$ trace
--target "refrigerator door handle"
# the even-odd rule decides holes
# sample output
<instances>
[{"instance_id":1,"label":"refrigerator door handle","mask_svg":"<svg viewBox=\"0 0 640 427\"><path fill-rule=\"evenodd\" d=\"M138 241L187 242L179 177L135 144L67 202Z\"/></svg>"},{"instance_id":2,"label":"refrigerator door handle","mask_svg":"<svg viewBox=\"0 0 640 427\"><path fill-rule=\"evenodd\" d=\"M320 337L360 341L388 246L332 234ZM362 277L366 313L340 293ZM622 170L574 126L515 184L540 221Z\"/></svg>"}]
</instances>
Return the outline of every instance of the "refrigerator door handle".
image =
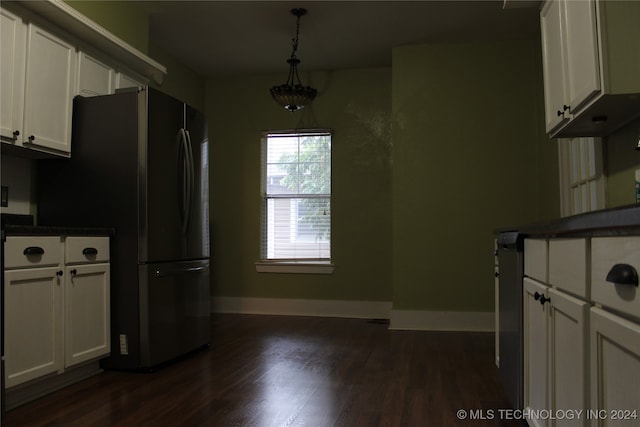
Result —
<instances>
[{"instance_id":1,"label":"refrigerator door handle","mask_svg":"<svg viewBox=\"0 0 640 427\"><path fill-rule=\"evenodd\" d=\"M155 272L155 277L166 277L178 275L188 273L197 273L204 272L208 271L209 267L208 265L206 266L202 266L185 268L177 269L162 270L158 269Z\"/></svg>"},{"instance_id":2,"label":"refrigerator door handle","mask_svg":"<svg viewBox=\"0 0 640 427\"><path fill-rule=\"evenodd\" d=\"M189 209L190 200L189 189L192 185L191 181L190 164L190 156L187 138L185 129L181 128L179 131L179 137L181 153L180 159L181 165L180 163L181 194L180 192L179 197L181 220L181 228L184 235L187 232L189 225L190 207Z\"/></svg>"},{"instance_id":3,"label":"refrigerator door handle","mask_svg":"<svg viewBox=\"0 0 640 427\"><path fill-rule=\"evenodd\" d=\"M187 202L187 226L185 231L188 230L190 223L192 215L194 204L195 182L195 168L193 156L193 148L191 139L189 131L185 130L187 149L187 162L189 178L189 184Z\"/></svg>"}]
</instances>

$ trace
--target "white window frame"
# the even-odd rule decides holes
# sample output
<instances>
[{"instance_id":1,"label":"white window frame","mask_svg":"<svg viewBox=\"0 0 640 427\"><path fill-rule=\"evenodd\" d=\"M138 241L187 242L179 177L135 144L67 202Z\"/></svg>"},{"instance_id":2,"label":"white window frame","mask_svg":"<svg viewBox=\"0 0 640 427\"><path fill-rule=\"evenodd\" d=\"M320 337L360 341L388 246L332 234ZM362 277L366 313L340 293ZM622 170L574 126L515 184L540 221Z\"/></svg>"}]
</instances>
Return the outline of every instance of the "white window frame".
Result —
<instances>
[{"instance_id":1,"label":"white window frame","mask_svg":"<svg viewBox=\"0 0 640 427\"><path fill-rule=\"evenodd\" d=\"M561 216L565 217L606 208L606 175L604 166L603 143L601 138L589 137L579 137L568 139L558 139L558 146L560 191L561 203Z\"/></svg>"},{"instance_id":2,"label":"white window frame","mask_svg":"<svg viewBox=\"0 0 640 427\"><path fill-rule=\"evenodd\" d=\"M293 136L303 134L332 134L332 131L328 129L296 129L298 130L276 131L269 131L263 132L261 140L262 158L262 168L260 176L261 186L262 207L263 211L261 217L262 222L260 241L260 260L255 263L256 271L260 273L291 273L314 274L331 274L334 270L334 265L331 259L268 259L266 254L261 252L265 251L265 241L270 235L268 228L269 222L267 218L267 201L266 186L267 182L266 169L266 158L267 136L275 134L290 134ZM292 203L295 201L291 199Z\"/></svg>"}]
</instances>

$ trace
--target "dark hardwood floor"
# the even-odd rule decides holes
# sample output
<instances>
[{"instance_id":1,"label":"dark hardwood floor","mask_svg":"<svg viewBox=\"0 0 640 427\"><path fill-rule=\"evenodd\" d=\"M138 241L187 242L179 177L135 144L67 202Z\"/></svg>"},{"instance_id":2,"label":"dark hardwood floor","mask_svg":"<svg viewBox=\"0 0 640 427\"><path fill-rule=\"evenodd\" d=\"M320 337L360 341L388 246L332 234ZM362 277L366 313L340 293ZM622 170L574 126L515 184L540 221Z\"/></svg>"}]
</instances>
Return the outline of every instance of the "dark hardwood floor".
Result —
<instances>
[{"instance_id":1,"label":"dark hardwood floor","mask_svg":"<svg viewBox=\"0 0 640 427\"><path fill-rule=\"evenodd\" d=\"M212 346L152 373L132 373L108 371L7 412L3 418L5 427L26 426L294 426L435 426L519 426L515 421L501 419L499 410L509 408L498 382L494 358L493 333L389 331L386 324L356 319L216 314L212 320ZM458 410L475 411L475 417L492 419L458 419Z\"/></svg>"}]
</instances>

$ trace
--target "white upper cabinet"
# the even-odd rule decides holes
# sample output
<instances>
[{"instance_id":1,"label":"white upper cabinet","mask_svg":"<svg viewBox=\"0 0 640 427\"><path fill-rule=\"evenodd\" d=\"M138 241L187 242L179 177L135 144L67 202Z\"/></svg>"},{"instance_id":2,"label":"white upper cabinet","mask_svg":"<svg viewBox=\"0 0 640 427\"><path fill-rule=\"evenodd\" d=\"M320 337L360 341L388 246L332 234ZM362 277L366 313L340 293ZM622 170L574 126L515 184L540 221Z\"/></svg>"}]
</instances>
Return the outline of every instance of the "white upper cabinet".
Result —
<instances>
[{"instance_id":1,"label":"white upper cabinet","mask_svg":"<svg viewBox=\"0 0 640 427\"><path fill-rule=\"evenodd\" d=\"M110 66L96 58L85 52L80 51L78 61L78 85L77 94L86 97L110 94L114 92L115 70Z\"/></svg>"},{"instance_id":2,"label":"white upper cabinet","mask_svg":"<svg viewBox=\"0 0 640 427\"><path fill-rule=\"evenodd\" d=\"M63 2L55 1L35 2L5 2L0 9L0 48L0 136L3 151L10 151L13 155L29 157L71 156L71 144L73 100L74 96L94 96L114 93L116 89L144 85L150 78L159 83L166 72L165 67L138 51Z\"/></svg>"},{"instance_id":3,"label":"white upper cabinet","mask_svg":"<svg viewBox=\"0 0 640 427\"><path fill-rule=\"evenodd\" d=\"M545 119L547 132L554 137L606 136L640 115L640 61L637 60L640 50L640 2L590 0L586 1L558 0L547 0L541 11L541 26L545 99Z\"/></svg>"},{"instance_id":4,"label":"white upper cabinet","mask_svg":"<svg viewBox=\"0 0 640 427\"><path fill-rule=\"evenodd\" d=\"M560 1L553 1L545 4L541 14L542 49L543 55L545 102L545 120L547 133L569 119L565 112L568 108L566 100L567 96L566 92L564 59L563 44L562 22L564 14L564 9Z\"/></svg>"},{"instance_id":5,"label":"white upper cabinet","mask_svg":"<svg viewBox=\"0 0 640 427\"><path fill-rule=\"evenodd\" d=\"M12 146L29 148L37 152L65 156L70 156L71 144L72 100L75 92L77 59L75 47L47 31L31 23L27 24L19 17L1 8L2 26L2 47L0 84L2 89L1 106L1 132L2 142Z\"/></svg>"},{"instance_id":6,"label":"white upper cabinet","mask_svg":"<svg viewBox=\"0 0 640 427\"><path fill-rule=\"evenodd\" d=\"M565 9L565 25L566 47L567 101L570 108L570 114L575 115L584 107L586 103L601 91L599 68L599 61L597 37L596 14L595 2L590 1L570 1L562 1Z\"/></svg>"},{"instance_id":7,"label":"white upper cabinet","mask_svg":"<svg viewBox=\"0 0 640 427\"><path fill-rule=\"evenodd\" d=\"M146 79L135 77L118 70L107 60L99 59L99 56L91 54L81 50L79 53L78 66L78 87L76 93L81 96L88 97L101 95L112 94L118 89L133 87L145 86Z\"/></svg>"},{"instance_id":8,"label":"white upper cabinet","mask_svg":"<svg viewBox=\"0 0 640 427\"><path fill-rule=\"evenodd\" d=\"M0 90L0 135L4 140L13 141L19 139L22 128L23 120L24 80L25 73L24 69L25 63L26 27L23 23L21 18L4 9L0 9Z\"/></svg>"},{"instance_id":9,"label":"white upper cabinet","mask_svg":"<svg viewBox=\"0 0 640 427\"><path fill-rule=\"evenodd\" d=\"M116 74L116 89L144 86L144 82L140 79L137 79L130 76L121 72Z\"/></svg>"},{"instance_id":10,"label":"white upper cabinet","mask_svg":"<svg viewBox=\"0 0 640 427\"><path fill-rule=\"evenodd\" d=\"M51 150L62 155L70 155L71 143L72 100L75 93L77 54L73 45L30 23L28 27L24 111L24 134L22 138L23 145L27 145L31 148L47 151Z\"/></svg>"}]
</instances>

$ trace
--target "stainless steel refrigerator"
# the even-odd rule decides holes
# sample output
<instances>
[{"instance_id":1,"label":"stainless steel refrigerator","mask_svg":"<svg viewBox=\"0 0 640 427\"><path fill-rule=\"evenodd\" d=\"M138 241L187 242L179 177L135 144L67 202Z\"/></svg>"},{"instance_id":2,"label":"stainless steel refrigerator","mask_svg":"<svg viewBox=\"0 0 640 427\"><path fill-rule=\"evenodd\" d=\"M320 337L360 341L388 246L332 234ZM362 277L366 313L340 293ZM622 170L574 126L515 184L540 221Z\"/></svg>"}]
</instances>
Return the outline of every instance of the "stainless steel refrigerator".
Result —
<instances>
[{"instance_id":1,"label":"stainless steel refrigerator","mask_svg":"<svg viewBox=\"0 0 640 427\"><path fill-rule=\"evenodd\" d=\"M205 116L190 106L152 88L142 87L109 95L86 98L77 97L74 101L71 159L38 161L38 225L86 227L113 227L115 233L111 241L111 356L102 362L104 368L142 370L150 369L208 344L210 340L209 231L208 198L208 137Z\"/></svg>"}]
</instances>

